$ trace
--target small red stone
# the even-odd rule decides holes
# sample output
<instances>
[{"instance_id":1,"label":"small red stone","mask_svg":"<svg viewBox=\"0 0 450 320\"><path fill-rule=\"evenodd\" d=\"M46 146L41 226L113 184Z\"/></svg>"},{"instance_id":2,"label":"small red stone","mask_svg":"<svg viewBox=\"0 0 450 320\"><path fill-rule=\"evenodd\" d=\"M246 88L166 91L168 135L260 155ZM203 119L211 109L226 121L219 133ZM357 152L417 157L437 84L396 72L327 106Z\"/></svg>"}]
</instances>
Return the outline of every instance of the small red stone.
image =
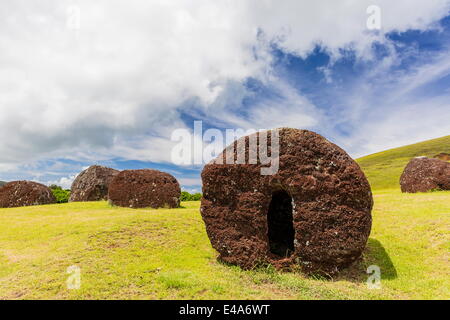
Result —
<instances>
[{"instance_id":1,"label":"small red stone","mask_svg":"<svg viewBox=\"0 0 450 320\"><path fill-rule=\"evenodd\" d=\"M423 157L412 158L405 168L400 179L400 183L402 192L408 193L425 192L433 190L450 190L450 163L442 160Z\"/></svg>"}]
</instances>

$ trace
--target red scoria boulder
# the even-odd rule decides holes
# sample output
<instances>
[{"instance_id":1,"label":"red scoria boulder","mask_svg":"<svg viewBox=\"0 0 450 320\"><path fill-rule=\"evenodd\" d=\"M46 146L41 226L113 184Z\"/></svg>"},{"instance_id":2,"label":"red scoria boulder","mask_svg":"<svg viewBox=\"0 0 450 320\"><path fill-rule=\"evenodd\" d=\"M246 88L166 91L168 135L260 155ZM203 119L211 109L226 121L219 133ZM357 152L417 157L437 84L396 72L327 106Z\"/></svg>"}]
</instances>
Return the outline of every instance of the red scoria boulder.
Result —
<instances>
[{"instance_id":1,"label":"red scoria boulder","mask_svg":"<svg viewBox=\"0 0 450 320\"><path fill-rule=\"evenodd\" d=\"M79 174L72 184L71 189L70 201L94 201L105 200L107 199L109 186L112 180L119 172L118 170L97 165L93 165Z\"/></svg>"},{"instance_id":2,"label":"red scoria boulder","mask_svg":"<svg viewBox=\"0 0 450 320\"><path fill-rule=\"evenodd\" d=\"M254 164L226 164L216 163L219 159L226 163L224 154L231 153L237 160L239 152L232 148L245 143L245 159L249 159L248 147L250 141L260 141L260 133L241 138L236 142L225 149L223 153L204 167L202 174L203 188L203 198L201 204L201 213L212 246L219 252L219 259L227 263L238 265L245 269L252 268L259 264L269 263L278 268L288 269L298 264L306 273L332 274L349 265L361 255L366 245L371 229L371 213L373 202L370 186L364 174L356 162L343 150L323 137L311 131L285 128L267 132L269 137L277 131L279 136L279 170L271 175L262 175L260 169L269 165L262 165L260 161ZM272 152L270 145L268 155Z\"/></svg>"},{"instance_id":3,"label":"red scoria boulder","mask_svg":"<svg viewBox=\"0 0 450 320\"><path fill-rule=\"evenodd\" d=\"M400 179L400 183L402 192L408 193L425 192L433 190L450 190L450 163L442 160L423 157L412 158L405 168Z\"/></svg>"},{"instance_id":4,"label":"red scoria boulder","mask_svg":"<svg viewBox=\"0 0 450 320\"><path fill-rule=\"evenodd\" d=\"M445 152L441 153L440 153L434 156L434 158L439 159L445 161L450 161L450 154L448 153L443 153Z\"/></svg>"},{"instance_id":5,"label":"red scoria boulder","mask_svg":"<svg viewBox=\"0 0 450 320\"><path fill-rule=\"evenodd\" d=\"M0 188L0 207L5 208L26 206L50 204L56 203L56 200L50 188L42 184L30 181L14 181L6 184Z\"/></svg>"},{"instance_id":6,"label":"red scoria boulder","mask_svg":"<svg viewBox=\"0 0 450 320\"><path fill-rule=\"evenodd\" d=\"M179 207L181 191L178 181L170 174L156 170L146 169L138 170L126 170L119 173L112 181L110 185L108 197L110 202L114 205L133 208L144 208L149 207L154 208L165 207L172 208Z\"/></svg>"}]
</instances>

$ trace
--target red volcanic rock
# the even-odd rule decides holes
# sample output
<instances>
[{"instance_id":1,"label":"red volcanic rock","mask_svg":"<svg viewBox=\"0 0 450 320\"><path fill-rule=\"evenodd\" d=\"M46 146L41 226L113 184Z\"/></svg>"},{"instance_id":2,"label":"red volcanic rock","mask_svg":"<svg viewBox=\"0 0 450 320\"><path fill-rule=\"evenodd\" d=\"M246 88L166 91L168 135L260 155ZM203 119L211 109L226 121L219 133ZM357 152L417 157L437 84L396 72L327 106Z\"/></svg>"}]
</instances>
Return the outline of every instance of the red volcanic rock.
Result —
<instances>
[{"instance_id":1,"label":"red volcanic rock","mask_svg":"<svg viewBox=\"0 0 450 320\"><path fill-rule=\"evenodd\" d=\"M203 189L203 197L201 205L201 214L206 226L206 230L213 247L219 252L219 259L227 263L236 264L247 270L261 263L270 263L278 268L290 268L297 263L305 272L332 274L349 265L359 257L366 245L371 228L371 212L373 201L369 183L358 165L345 151L314 132L287 128L277 129L279 136L279 171L272 175L261 175L262 163L252 164L219 164L214 161L205 166L202 173ZM235 146L244 140L247 147L245 153L247 160L249 141L254 141L255 134L239 139ZM226 150L230 151L231 145L216 159L225 159L224 155ZM230 152L237 158L237 151Z\"/></svg>"},{"instance_id":2,"label":"red volcanic rock","mask_svg":"<svg viewBox=\"0 0 450 320\"><path fill-rule=\"evenodd\" d=\"M30 181L14 181L6 184L0 189L0 207L5 208L27 206L38 205L51 204L57 202L50 188L42 184Z\"/></svg>"},{"instance_id":3,"label":"red volcanic rock","mask_svg":"<svg viewBox=\"0 0 450 320\"><path fill-rule=\"evenodd\" d=\"M435 154L434 158L439 159L445 161L450 161L450 154L448 153L440 153L436 155Z\"/></svg>"},{"instance_id":4,"label":"red volcanic rock","mask_svg":"<svg viewBox=\"0 0 450 320\"><path fill-rule=\"evenodd\" d=\"M410 193L423 192L434 190L450 190L450 163L437 159L433 159L425 157L418 157L412 159L405 168L400 179L400 183L402 192Z\"/></svg>"},{"instance_id":5,"label":"red volcanic rock","mask_svg":"<svg viewBox=\"0 0 450 320\"><path fill-rule=\"evenodd\" d=\"M119 172L118 170L96 165L94 165L83 171L78 175L72 184L71 189L70 201L93 201L106 200L107 198L109 186L112 180Z\"/></svg>"},{"instance_id":6,"label":"red volcanic rock","mask_svg":"<svg viewBox=\"0 0 450 320\"><path fill-rule=\"evenodd\" d=\"M174 208L179 206L181 192L179 184L173 176L167 173L156 170L145 169L139 170L126 170L119 173L113 180L110 185L108 197L110 202L114 205L133 208L140 208L153 207L151 208L167 207Z\"/></svg>"}]
</instances>

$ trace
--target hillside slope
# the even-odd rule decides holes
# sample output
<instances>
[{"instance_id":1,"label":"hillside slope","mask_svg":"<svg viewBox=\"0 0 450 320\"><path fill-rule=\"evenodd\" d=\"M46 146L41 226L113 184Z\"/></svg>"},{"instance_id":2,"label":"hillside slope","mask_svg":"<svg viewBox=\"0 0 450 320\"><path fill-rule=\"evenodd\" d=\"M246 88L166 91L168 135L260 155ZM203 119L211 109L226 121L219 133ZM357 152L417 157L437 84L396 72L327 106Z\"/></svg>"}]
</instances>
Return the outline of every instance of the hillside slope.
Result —
<instances>
[{"instance_id":1,"label":"hillside slope","mask_svg":"<svg viewBox=\"0 0 450 320\"><path fill-rule=\"evenodd\" d=\"M376 190L385 189L399 188L399 180L405 166L412 157L422 156L433 157L440 153L450 153L450 135L447 136L414 144L388 150L363 157L356 160L364 171L371 185L372 189Z\"/></svg>"},{"instance_id":2,"label":"hillside slope","mask_svg":"<svg viewBox=\"0 0 450 320\"><path fill-rule=\"evenodd\" d=\"M2 181L0 181L0 187L6 184L8 182Z\"/></svg>"}]
</instances>

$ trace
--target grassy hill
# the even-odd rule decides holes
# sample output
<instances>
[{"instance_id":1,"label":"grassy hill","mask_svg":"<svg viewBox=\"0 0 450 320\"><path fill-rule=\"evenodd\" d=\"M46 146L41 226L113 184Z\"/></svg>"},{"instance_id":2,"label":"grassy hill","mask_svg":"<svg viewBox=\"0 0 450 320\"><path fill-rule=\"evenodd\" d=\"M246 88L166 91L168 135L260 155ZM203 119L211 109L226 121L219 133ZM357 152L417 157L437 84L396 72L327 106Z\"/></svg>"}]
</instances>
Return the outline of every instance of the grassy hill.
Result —
<instances>
[{"instance_id":1,"label":"grassy hill","mask_svg":"<svg viewBox=\"0 0 450 320\"><path fill-rule=\"evenodd\" d=\"M372 189L376 190L383 189L399 189L399 180L404 168L411 158L418 156L423 156L432 157L440 153L450 153L450 135L440 138L426 141L398 148L388 150L370 155L357 159L357 160L370 182Z\"/></svg>"},{"instance_id":2,"label":"grassy hill","mask_svg":"<svg viewBox=\"0 0 450 320\"><path fill-rule=\"evenodd\" d=\"M8 182L2 181L0 181L0 187L6 184Z\"/></svg>"}]
</instances>

